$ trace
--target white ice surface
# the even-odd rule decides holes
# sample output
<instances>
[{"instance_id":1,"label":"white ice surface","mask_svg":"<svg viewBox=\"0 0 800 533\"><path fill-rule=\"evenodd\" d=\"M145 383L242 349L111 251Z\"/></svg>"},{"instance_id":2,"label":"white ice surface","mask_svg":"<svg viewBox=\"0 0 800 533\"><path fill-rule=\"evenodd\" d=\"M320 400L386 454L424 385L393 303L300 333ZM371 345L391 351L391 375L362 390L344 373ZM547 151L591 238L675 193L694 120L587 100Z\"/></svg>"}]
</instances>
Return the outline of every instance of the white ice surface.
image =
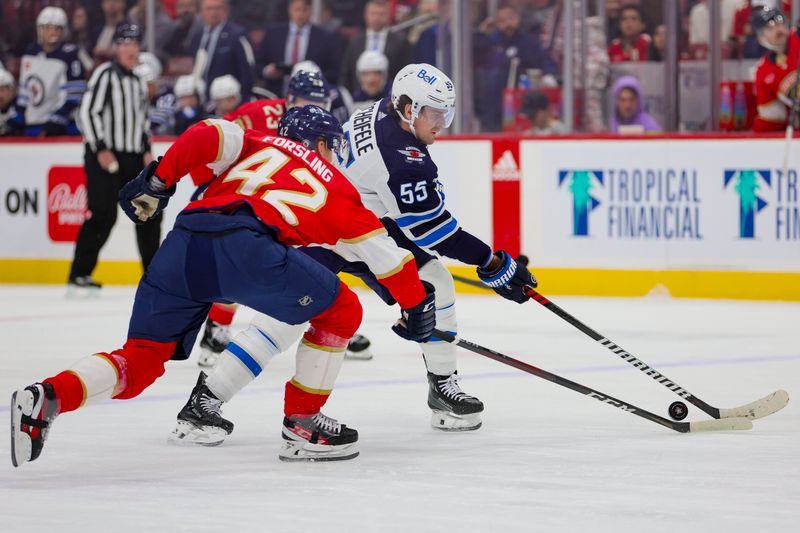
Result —
<instances>
[{"instance_id":1,"label":"white ice surface","mask_svg":"<svg viewBox=\"0 0 800 533\"><path fill-rule=\"evenodd\" d=\"M352 461L323 464L289 464L278 461L283 385L293 372L293 355L279 356L261 376L226 407L223 413L237 425L232 437L218 449L169 446L165 439L198 374L194 360L168 363L166 374L138 398L91 406L58 418L40 459L15 470L10 464L8 436L0 438L0 531L115 532L162 531L433 531L450 532L516 531L703 532L798 531L800 432L800 304L686 300L557 298L555 302L712 405L733 408L784 387L792 398L786 410L756 422L752 432L680 434L493 361L463 351L459 358L464 389L485 401L484 425L478 432L447 434L430 429L423 364L416 347L394 336L387 327L397 312L364 293L365 319L361 331L372 338L375 360L346 362L325 412L360 430L361 456ZM53 375L84 355L119 347L124 339L134 289L106 288L99 299L67 300L61 287L0 287L0 398L9 399L13 390ZM460 335L663 415L676 396L534 302L520 306L489 296L459 296ZM250 312L237 314L235 328L248 323ZM689 419L708 418L691 406ZM2 400L0 417L8 419L8 405Z\"/></svg>"}]
</instances>

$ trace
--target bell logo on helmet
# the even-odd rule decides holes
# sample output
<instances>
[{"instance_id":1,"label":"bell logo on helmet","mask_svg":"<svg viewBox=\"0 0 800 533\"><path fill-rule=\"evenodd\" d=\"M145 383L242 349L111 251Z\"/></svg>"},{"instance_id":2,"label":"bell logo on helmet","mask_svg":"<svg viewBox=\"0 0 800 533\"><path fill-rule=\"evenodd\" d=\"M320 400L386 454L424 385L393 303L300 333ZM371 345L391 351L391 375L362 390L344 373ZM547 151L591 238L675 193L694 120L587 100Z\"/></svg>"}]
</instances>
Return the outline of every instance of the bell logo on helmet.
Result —
<instances>
[{"instance_id":1,"label":"bell logo on helmet","mask_svg":"<svg viewBox=\"0 0 800 533\"><path fill-rule=\"evenodd\" d=\"M425 69L421 69L416 76L426 82L427 84L432 85L436 82L437 78L436 76L432 75L428 75L426 70Z\"/></svg>"}]
</instances>

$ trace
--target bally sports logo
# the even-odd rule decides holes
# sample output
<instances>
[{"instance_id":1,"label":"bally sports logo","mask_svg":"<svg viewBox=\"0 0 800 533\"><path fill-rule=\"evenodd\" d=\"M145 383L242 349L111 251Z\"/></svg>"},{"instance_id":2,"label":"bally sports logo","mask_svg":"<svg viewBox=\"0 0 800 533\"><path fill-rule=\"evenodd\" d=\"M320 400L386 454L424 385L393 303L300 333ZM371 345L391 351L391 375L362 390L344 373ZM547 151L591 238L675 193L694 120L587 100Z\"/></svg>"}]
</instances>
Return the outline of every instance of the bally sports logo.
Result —
<instances>
[{"instance_id":1,"label":"bally sports logo","mask_svg":"<svg viewBox=\"0 0 800 533\"><path fill-rule=\"evenodd\" d=\"M59 166L51 168L48 174L48 192L47 201L48 223L48 233L51 240L55 242L75 242L81 227L87 217L88 199L86 188L86 179L83 168L78 166Z\"/></svg>"}]
</instances>

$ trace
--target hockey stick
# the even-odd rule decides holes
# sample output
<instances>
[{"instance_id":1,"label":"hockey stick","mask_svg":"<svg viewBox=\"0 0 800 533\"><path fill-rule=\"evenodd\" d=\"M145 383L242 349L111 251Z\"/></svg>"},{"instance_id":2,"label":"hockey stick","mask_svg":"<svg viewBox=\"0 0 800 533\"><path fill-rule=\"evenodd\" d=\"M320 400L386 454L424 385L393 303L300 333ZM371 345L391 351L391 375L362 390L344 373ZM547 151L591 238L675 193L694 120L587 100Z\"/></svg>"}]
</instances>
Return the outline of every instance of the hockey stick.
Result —
<instances>
[{"instance_id":1,"label":"hockey stick","mask_svg":"<svg viewBox=\"0 0 800 533\"><path fill-rule=\"evenodd\" d=\"M726 418L719 420L710 420L694 422L675 422L620 400L596 390L521 361L442 331L434 330L433 335L445 341L475 353L523 371L561 386L575 391L622 410L681 433L726 430L747 430L752 428L752 422L745 417Z\"/></svg>"},{"instance_id":2,"label":"hockey stick","mask_svg":"<svg viewBox=\"0 0 800 533\"><path fill-rule=\"evenodd\" d=\"M613 352L624 360L716 419L743 417L751 419L758 419L772 414L785 407L789 401L788 393L783 390L778 390L758 400L738 407L727 409L714 407L695 396L647 364L597 332L533 289L529 287L527 293L534 300L588 336Z\"/></svg>"}]
</instances>

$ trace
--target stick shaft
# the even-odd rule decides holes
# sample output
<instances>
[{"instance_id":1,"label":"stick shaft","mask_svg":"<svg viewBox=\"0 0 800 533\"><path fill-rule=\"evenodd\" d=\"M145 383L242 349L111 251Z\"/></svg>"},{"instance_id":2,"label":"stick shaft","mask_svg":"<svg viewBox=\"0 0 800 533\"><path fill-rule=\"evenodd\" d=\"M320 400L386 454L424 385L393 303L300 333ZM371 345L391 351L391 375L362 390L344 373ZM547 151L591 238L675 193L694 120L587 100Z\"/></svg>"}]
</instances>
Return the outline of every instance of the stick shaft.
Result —
<instances>
[{"instance_id":1,"label":"stick shaft","mask_svg":"<svg viewBox=\"0 0 800 533\"><path fill-rule=\"evenodd\" d=\"M714 418L720 419L720 410L708 404L630 353L573 316L544 296L530 287L528 293L534 300L564 320L571 325L608 349L633 366L638 369L702 410Z\"/></svg>"},{"instance_id":2,"label":"stick shaft","mask_svg":"<svg viewBox=\"0 0 800 533\"><path fill-rule=\"evenodd\" d=\"M523 371L566 388L570 389L622 410L681 433L690 432L690 422L674 422L648 411L591 388L506 355L454 336L446 332L434 330L434 335L441 339L478 354Z\"/></svg>"}]
</instances>

